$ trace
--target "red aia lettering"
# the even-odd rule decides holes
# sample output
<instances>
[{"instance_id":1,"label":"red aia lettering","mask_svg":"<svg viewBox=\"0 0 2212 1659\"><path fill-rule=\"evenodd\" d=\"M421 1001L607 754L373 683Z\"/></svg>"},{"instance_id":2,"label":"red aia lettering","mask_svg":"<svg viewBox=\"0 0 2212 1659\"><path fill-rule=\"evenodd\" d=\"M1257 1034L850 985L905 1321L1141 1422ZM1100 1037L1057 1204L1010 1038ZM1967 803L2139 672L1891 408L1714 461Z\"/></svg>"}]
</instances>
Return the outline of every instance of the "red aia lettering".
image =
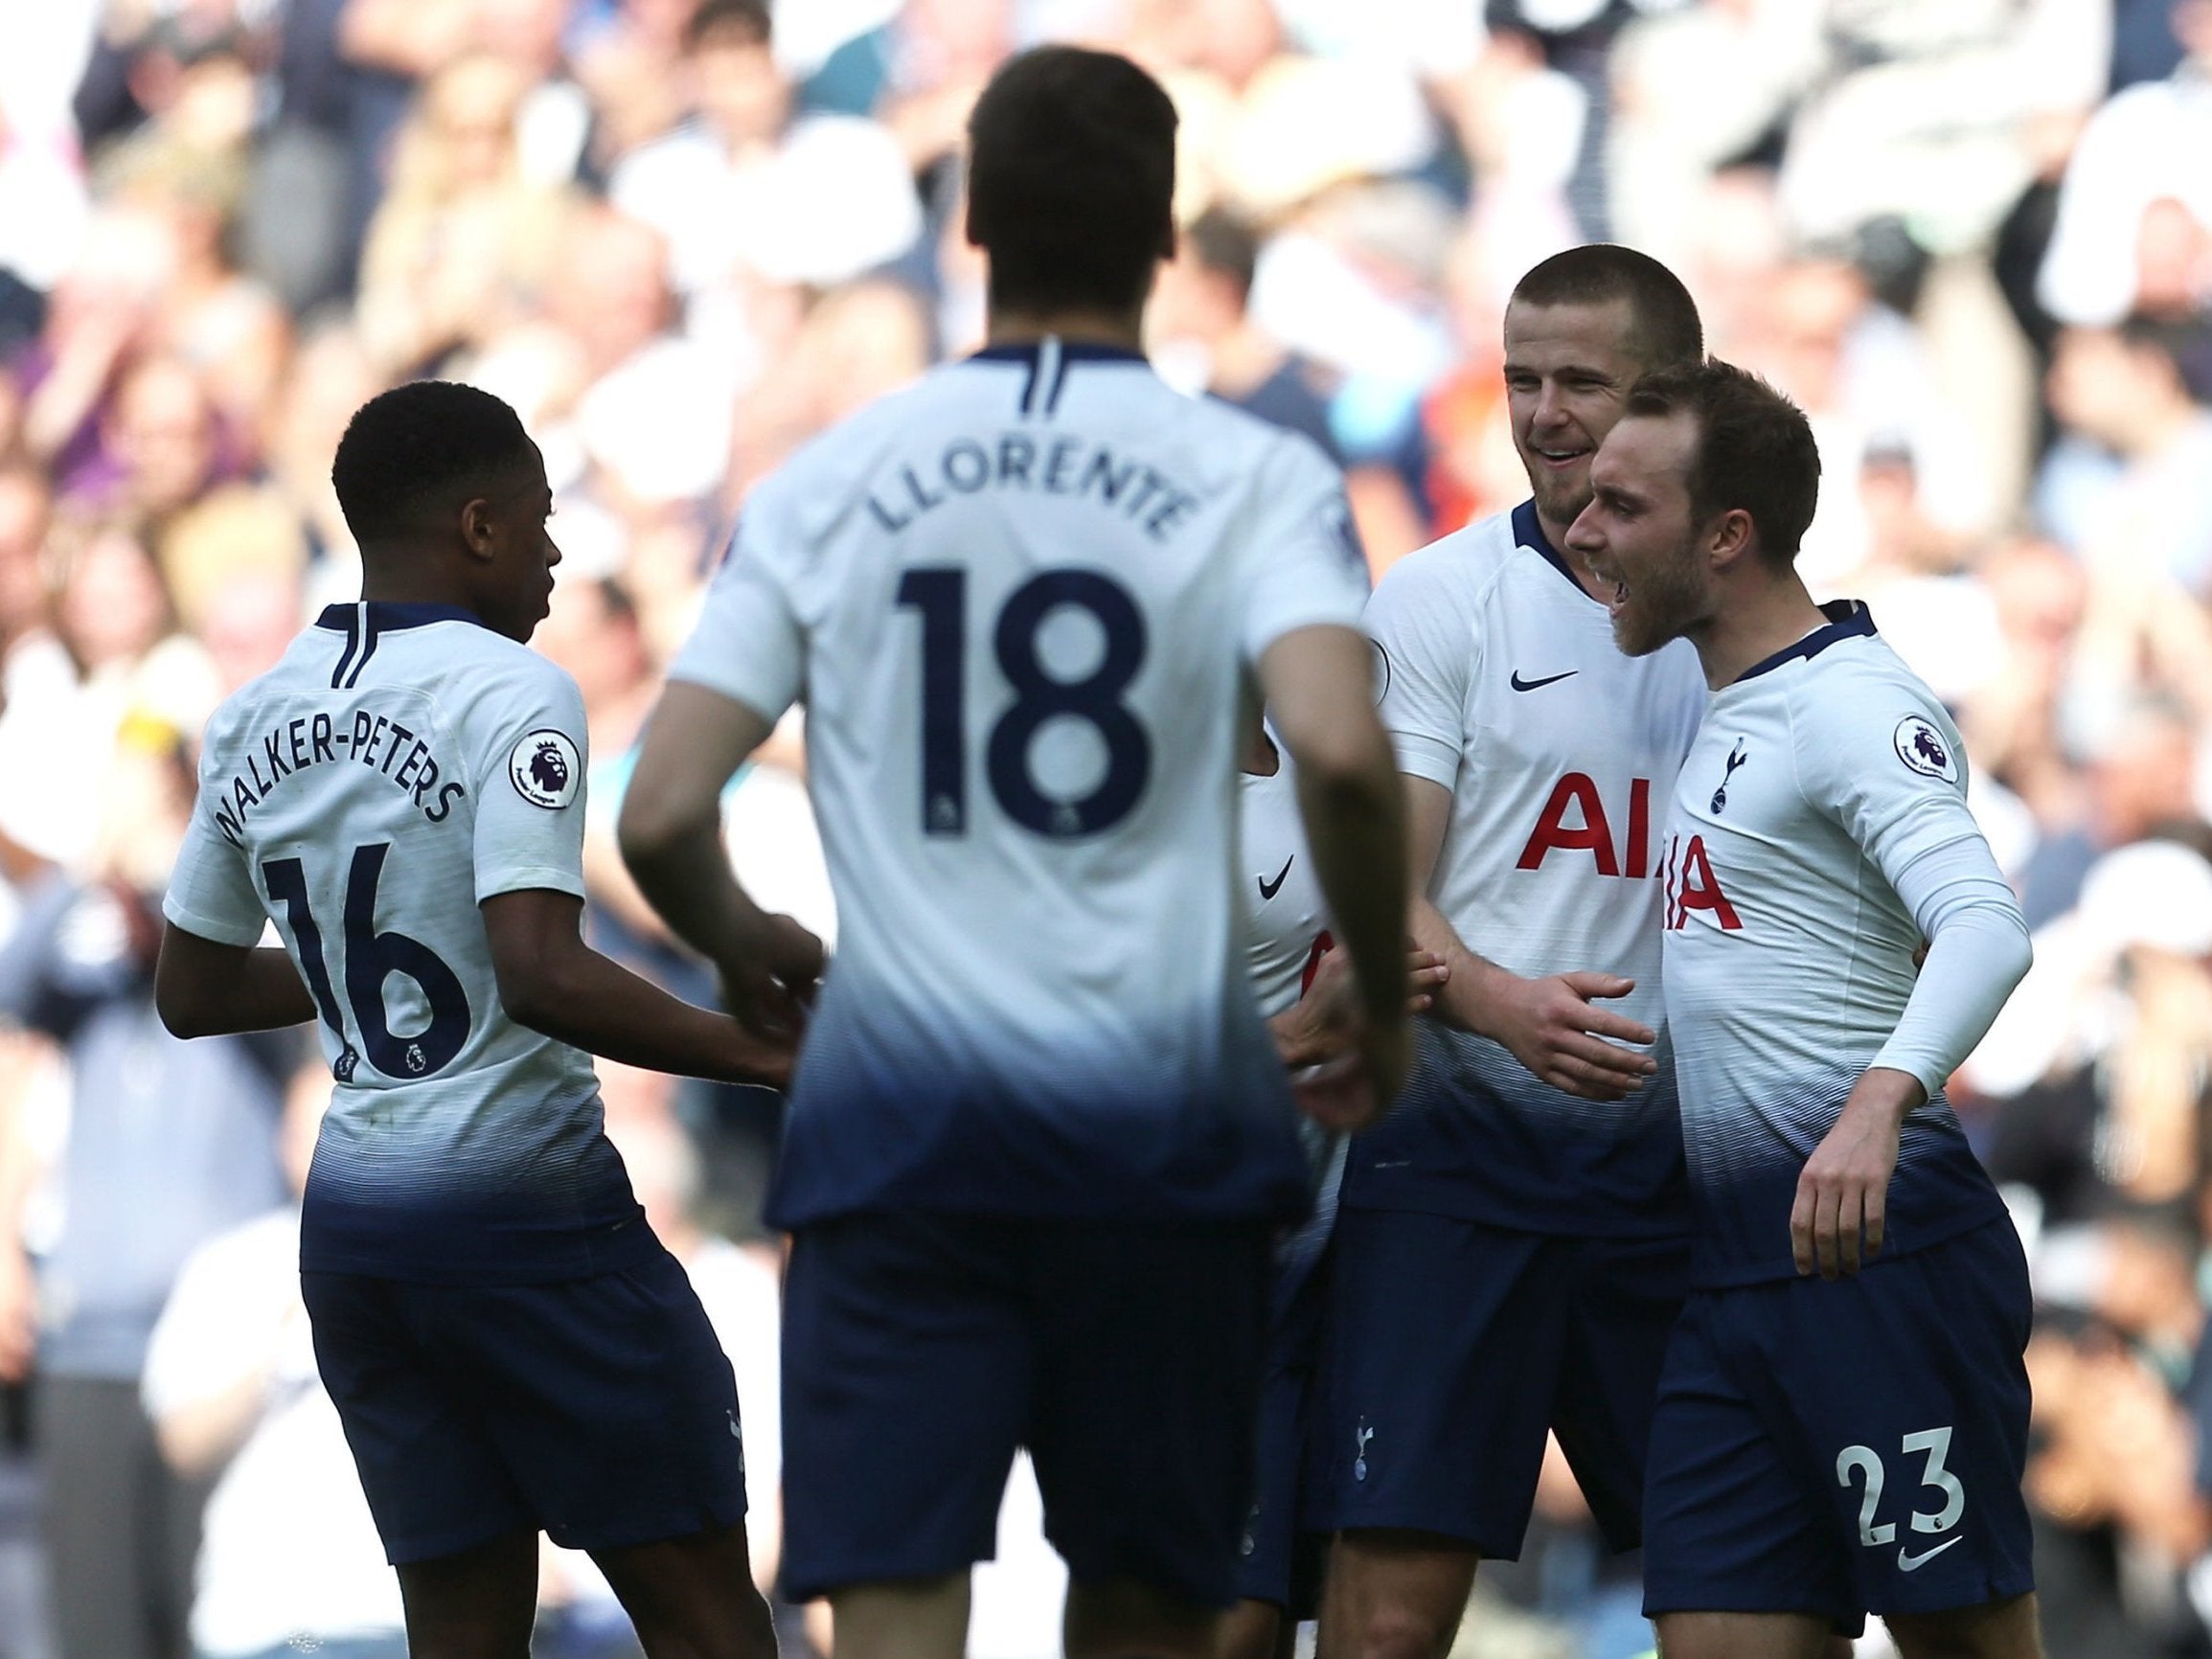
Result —
<instances>
[{"instance_id":1,"label":"red aia lettering","mask_svg":"<svg viewBox=\"0 0 2212 1659\"><path fill-rule=\"evenodd\" d=\"M1299 994L1301 999L1310 991L1323 958L1334 943L1332 934L1326 928L1317 935L1311 948L1300 976Z\"/></svg>"},{"instance_id":2,"label":"red aia lettering","mask_svg":"<svg viewBox=\"0 0 2212 1659\"><path fill-rule=\"evenodd\" d=\"M1710 910L1719 927L1726 931L1741 930L1741 919L1723 892L1712 869L1701 835L1693 835L1681 849L1678 861L1671 860L1667 875L1667 925L1670 930L1682 930L1692 910Z\"/></svg>"},{"instance_id":3,"label":"red aia lettering","mask_svg":"<svg viewBox=\"0 0 2212 1659\"><path fill-rule=\"evenodd\" d=\"M1630 795L1627 842L1617 855L1610 824L1595 783L1586 774L1567 773L1556 784L1517 862L1519 870L1537 871L1554 849L1589 852L1601 875L1641 878L1649 875L1649 780L1632 779ZM1570 806L1581 822L1572 826L1567 821Z\"/></svg>"}]
</instances>

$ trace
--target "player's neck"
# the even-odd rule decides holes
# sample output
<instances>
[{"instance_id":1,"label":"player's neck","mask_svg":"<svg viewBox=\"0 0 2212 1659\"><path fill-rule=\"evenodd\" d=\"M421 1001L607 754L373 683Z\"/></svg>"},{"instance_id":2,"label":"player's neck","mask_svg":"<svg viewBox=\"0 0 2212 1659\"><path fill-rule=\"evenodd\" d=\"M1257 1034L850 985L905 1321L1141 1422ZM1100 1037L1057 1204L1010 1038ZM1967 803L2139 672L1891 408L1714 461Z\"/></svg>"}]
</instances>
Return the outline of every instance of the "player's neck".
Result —
<instances>
[{"instance_id":1,"label":"player's neck","mask_svg":"<svg viewBox=\"0 0 2212 1659\"><path fill-rule=\"evenodd\" d=\"M477 604L456 574L419 564L409 567L400 560L401 569L377 568L382 561L365 560L360 597L365 602L381 603L441 604L474 612Z\"/></svg>"},{"instance_id":2,"label":"player's neck","mask_svg":"<svg viewBox=\"0 0 2212 1659\"><path fill-rule=\"evenodd\" d=\"M1747 670L1792 645L1828 622L1793 570L1773 577L1748 576L1742 590L1725 596L1721 608L1712 621L1691 634L1700 658L1709 689L1716 693L1738 680Z\"/></svg>"},{"instance_id":3,"label":"player's neck","mask_svg":"<svg viewBox=\"0 0 2212 1659\"><path fill-rule=\"evenodd\" d=\"M1028 310L993 307L987 319L986 343L992 347L1031 345L1052 335L1063 342L1108 346L1142 354L1144 347L1142 308L1126 313L1086 309Z\"/></svg>"}]
</instances>

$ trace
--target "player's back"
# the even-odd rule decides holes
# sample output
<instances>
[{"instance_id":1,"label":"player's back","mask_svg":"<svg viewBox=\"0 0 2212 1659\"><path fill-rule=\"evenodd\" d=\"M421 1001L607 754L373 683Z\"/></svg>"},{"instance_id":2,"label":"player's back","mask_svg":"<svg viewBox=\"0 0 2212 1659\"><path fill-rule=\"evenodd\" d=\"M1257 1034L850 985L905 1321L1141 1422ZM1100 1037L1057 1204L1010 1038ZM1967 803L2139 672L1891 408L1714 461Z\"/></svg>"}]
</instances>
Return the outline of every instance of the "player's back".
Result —
<instances>
[{"instance_id":1,"label":"player's back","mask_svg":"<svg viewBox=\"0 0 2212 1659\"><path fill-rule=\"evenodd\" d=\"M336 1081L306 1193L303 1261L310 1267L412 1278L550 1278L603 1267L648 1237L618 1158L604 1139L589 1057L508 1018L501 1002L480 899L530 887L580 893L583 716L574 682L547 661L450 607L372 603L331 607L272 670L227 699L207 729L194 834L169 906L172 921L223 943L252 943L270 918L314 996L323 1044Z\"/></svg>"},{"instance_id":2,"label":"player's back","mask_svg":"<svg viewBox=\"0 0 2212 1659\"><path fill-rule=\"evenodd\" d=\"M1244 983L1233 900L1239 711L1251 661L1270 639L1303 623L1354 623L1365 580L1334 472L1309 444L1221 405L1182 398L1132 353L1047 342L952 364L838 429L755 493L699 639L674 670L764 704L788 693L712 655L715 606L785 606L809 708L810 780L840 909L840 945L801 1060L775 1212L782 1223L890 1202L1005 1214L1246 1214L1298 1201L1299 1170L1284 1082Z\"/></svg>"}]
</instances>

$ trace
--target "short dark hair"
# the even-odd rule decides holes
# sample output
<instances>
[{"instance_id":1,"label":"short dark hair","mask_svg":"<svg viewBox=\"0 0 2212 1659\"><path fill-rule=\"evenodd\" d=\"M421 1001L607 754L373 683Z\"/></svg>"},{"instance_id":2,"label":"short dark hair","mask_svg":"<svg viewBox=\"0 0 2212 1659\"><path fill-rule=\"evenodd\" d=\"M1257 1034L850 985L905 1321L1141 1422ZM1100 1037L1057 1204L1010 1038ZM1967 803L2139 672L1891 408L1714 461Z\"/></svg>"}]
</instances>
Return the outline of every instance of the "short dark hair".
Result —
<instances>
[{"instance_id":1,"label":"short dark hair","mask_svg":"<svg viewBox=\"0 0 2212 1659\"><path fill-rule=\"evenodd\" d=\"M514 410L500 398L463 383L429 380L405 383L373 398L354 412L337 446L331 475L343 514L357 542L365 545L391 540L420 529L427 517L445 506L457 506L531 454L534 446Z\"/></svg>"},{"instance_id":2,"label":"short dark hair","mask_svg":"<svg viewBox=\"0 0 2212 1659\"><path fill-rule=\"evenodd\" d=\"M1626 300L1632 319L1632 351L1646 369L1654 370L1699 362L1704 357L1703 329L1694 301L1681 281L1661 261L1627 246L1593 242L1565 250L1534 265L1514 287L1510 302L1540 307L1562 305L1600 305Z\"/></svg>"},{"instance_id":3,"label":"short dark hair","mask_svg":"<svg viewBox=\"0 0 2212 1659\"><path fill-rule=\"evenodd\" d=\"M1764 557L1785 565L1795 558L1817 504L1821 462L1810 424L1801 409L1758 375L1719 359L1657 370L1637 379L1627 396L1623 418L1690 415L1699 432L1686 481L1694 516L1700 523L1722 511L1742 508L1752 519Z\"/></svg>"},{"instance_id":4,"label":"short dark hair","mask_svg":"<svg viewBox=\"0 0 2212 1659\"><path fill-rule=\"evenodd\" d=\"M706 44L721 44L727 39L745 46L766 46L772 42L772 16L766 0L700 0L683 26L682 42L685 51L695 53Z\"/></svg>"},{"instance_id":5,"label":"short dark hair","mask_svg":"<svg viewBox=\"0 0 2212 1659\"><path fill-rule=\"evenodd\" d=\"M1147 72L1119 55L1065 46L1045 46L1023 53L1003 64L983 91L969 118L969 232L989 257L992 304L1029 310L1089 307L1118 311L1143 303L1159 261L1173 253L1176 112L1165 90Z\"/></svg>"},{"instance_id":6,"label":"short dark hair","mask_svg":"<svg viewBox=\"0 0 2212 1659\"><path fill-rule=\"evenodd\" d=\"M1241 295L1248 296L1255 277L1260 242L1257 231L1248 220L1229 208L1215 204L1183 230L1183 242L1202 269L1231 279Z\"/></svg>"}]
</instances>

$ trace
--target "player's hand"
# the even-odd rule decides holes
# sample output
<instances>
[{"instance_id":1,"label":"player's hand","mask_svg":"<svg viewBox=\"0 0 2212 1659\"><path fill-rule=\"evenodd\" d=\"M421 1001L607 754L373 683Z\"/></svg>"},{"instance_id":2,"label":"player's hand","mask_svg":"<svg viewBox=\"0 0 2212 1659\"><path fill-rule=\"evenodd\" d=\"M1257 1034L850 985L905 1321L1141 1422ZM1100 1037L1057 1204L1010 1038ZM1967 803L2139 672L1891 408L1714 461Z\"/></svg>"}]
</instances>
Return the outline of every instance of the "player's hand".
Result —
<instances>
[{"instance_id":1,"label":"player's hand","mask_svg":"<svg viewBox=\"0 0 2212 1659\"><path fill-rule=\"evenodd\" d=\"M1353 1048L1292 1075L1293 1095L1301 1110L1327 1129L1349 1133L1368 1128L1384 1115L1402 1087L1412 1065L1411 1026L1407 1019L1401 1017L1385 1022L1363 1022Z\"/></svg>"},{"instance_id":2,"label":"player's hand","mask_svg":"<svg viewBox=\"0 0 2212 1659\"><path fill-rule=\"evenodd\" d=\"M1500 1043L1538 1079L1572 1095L1598 1101L1620 1101L1641 1086L1658 1069L1655 1058L1619 1044L1653 1044L1656 1034L1627 1016L1594 1006L1595 1001L1628 995L1636 982L1619 975L1584 971L1525 980L1499 968L1483 988L1481 1034Z\"/></svg>"},{"instance_id":3,"label":"player's hand","mask_svg":"<svg viewBox=\"0 0 2212 1659\"><path fill-rule=\"evenodd\" d=\"M1877 1067L1862 1075L1836 1122L1802 1170L1790 1216L1792 1254L1797 1273L1831 1280L1856 1273L1878 1255L1884 1241L1887 1190L1897 1163L1903 1119L1926 1097L1917 1080L1901 1072Z\"/></svg>"},{"instance_id":4,"label":"player's hand","mask_svg":"<svg viewBox=\"0 0 2212 1659\"><path fill-rule=\"evenodd\" d=\"M729 1028L723 1060L718 1079L725 1082L771 1087L780 1091L787 1089L796 1063L799 1030L764 1036L733 1018L727 1021Z\"/></svg>"},{"instance_id":5,"label":"player's hand","mask_svg":"<svg viewBox=\"0 0 2212 1659\"><path fill-rule=\"evenodd\" d=\"M1332 948L1322 956L1300 1001L1269 1020L1270 1031L1284 1063L1295 1071L1347 1054L1357 1045L1359 1022L1357 987L1348 957L1340 948ZM1449 973L1445 958L1409 942L1406 962L1408 1013L1426 1012Z\"/></svg>"},{"instance_id":6,"label":"player's hand","mask_svg":"<svg viewBox=\"0 0 2212 1659\"><path fill-rule=\"evenodd\" d=\"M786 915L764 917L761 931L749 941L741 956L718 964L724 1008L748 1032L766 1042L796 1048L826 961L821 940Z\"/></svg>"}]
</instances>

